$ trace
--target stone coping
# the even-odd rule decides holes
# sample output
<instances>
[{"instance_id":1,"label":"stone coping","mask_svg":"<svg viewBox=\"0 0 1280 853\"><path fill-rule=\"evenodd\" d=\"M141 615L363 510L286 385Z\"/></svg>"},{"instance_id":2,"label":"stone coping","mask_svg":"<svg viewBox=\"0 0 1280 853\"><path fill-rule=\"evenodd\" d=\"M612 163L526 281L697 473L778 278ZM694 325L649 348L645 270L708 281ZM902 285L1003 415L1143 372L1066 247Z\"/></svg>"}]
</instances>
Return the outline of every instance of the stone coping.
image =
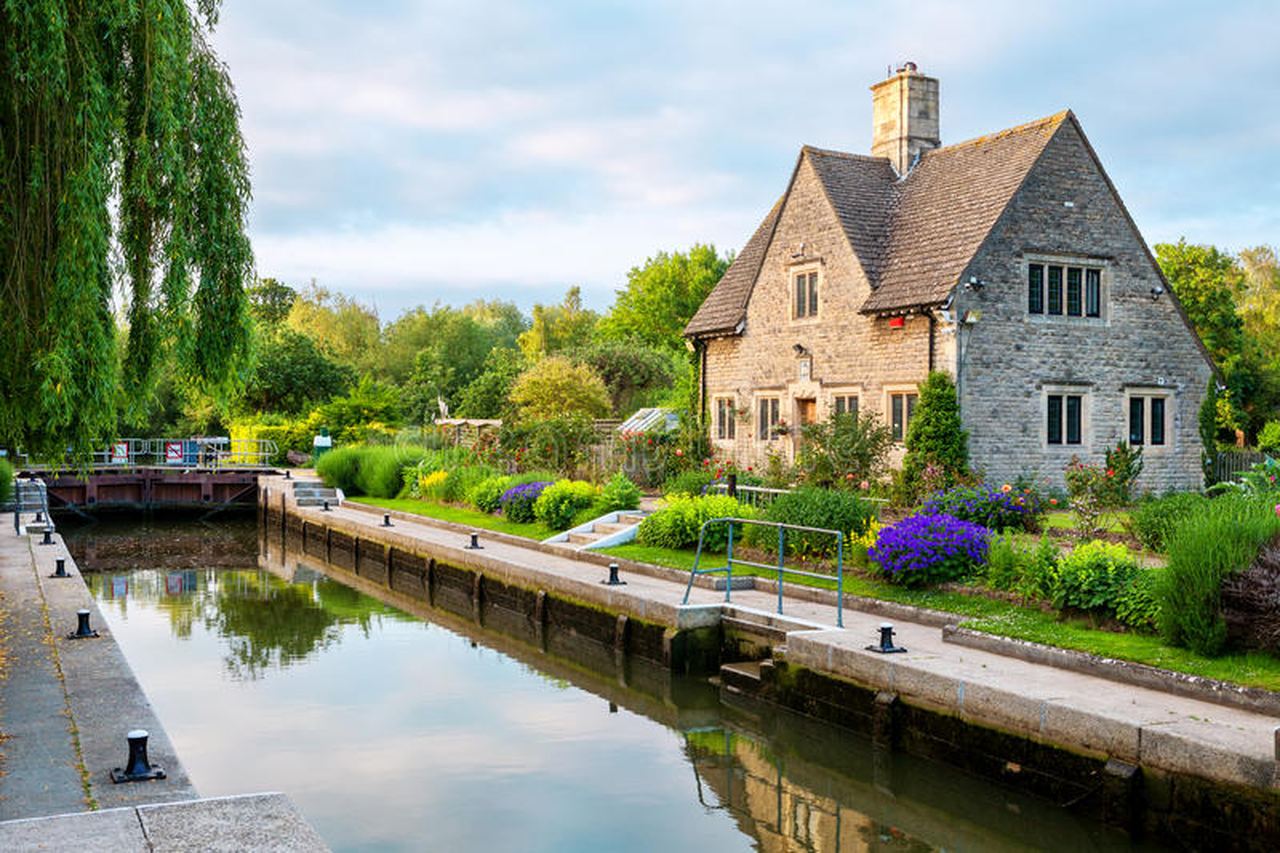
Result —
<instances>
[{"instance_id":1,"label":"stone coping","mask_svg":"<svg viewBox=\"0 0 1280 853\"><path fill-rule=\"evenodd\" d=\"M943 641L1007 656L1034 663L1092 675L1123 683L1167 692L1212 703L1277 717L1280 724L1280 692L1250 687L1119 659L1107 658L1084 652L976 631L954 624L943 627Z\"/></svg>"}]
</instances>

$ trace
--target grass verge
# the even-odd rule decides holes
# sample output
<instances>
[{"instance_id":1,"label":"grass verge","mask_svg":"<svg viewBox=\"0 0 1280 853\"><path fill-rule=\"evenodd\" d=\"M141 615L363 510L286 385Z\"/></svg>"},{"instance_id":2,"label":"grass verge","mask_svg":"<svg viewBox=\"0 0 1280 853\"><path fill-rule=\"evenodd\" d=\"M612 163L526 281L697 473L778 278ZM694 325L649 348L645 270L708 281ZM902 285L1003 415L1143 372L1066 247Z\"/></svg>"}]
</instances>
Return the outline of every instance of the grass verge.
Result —
<instances>
[{"instance_id":1,"label":"grass verge","mask_svg":"<svg viewBox=\"0 0 1280 853\"><path fill-rule=\"evenodd\" d=\"M1187 650L1164 645L1156 635L1119 633L1092 628L1085 620L1061 620L1056 614L995 599L942 590L908 589L857 574L844 578L845 593L950 612L968 618L964 626L978 631L1065 648L1249 686L1280 691L1280 659L1264 653L1237 653L1215 658L1201 657ZM601 550L614 556L685 570L693 568L694 552L629 544ZM835 580L787 575L783 582L835 590ZM704 556L702 568L724 566L723 553ZM772 572L741 566L741 572L771 578Z\"/></svg>"},{"instance_id":2,"label":"grass verge","mask_svg":"<svg viewBox=\"0 0 1280 853\"><path fill-rule=\"evenodd\" d=\"M475 510L436 502L414 499L361 497L349 501L423 516L445 521L514 535L536 540L542 540L557 533L541 523L520 523L512 522L501 516L488 514Z\"/></svg>"}]
</instances>

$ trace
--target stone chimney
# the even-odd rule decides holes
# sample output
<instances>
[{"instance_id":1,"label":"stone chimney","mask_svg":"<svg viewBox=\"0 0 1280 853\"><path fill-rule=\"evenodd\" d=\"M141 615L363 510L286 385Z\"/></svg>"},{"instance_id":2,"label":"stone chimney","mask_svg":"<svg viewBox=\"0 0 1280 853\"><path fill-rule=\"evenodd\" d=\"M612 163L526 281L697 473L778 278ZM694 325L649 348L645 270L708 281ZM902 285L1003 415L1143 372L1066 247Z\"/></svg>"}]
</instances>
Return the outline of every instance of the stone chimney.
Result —
<instances>
[{"instance_id":1,"label":"stone chimney","mask_svg":"<svg viewBox=\"0 0 1280 853\"><path fill-rule=\"evenodd\" d=\"M871 152L873 156L889 158L899 175L906 175L922 152L940 146L939 123L939 84L937 79L920 74L914 62L906 62L889 78L870 87L873 97L873 138Z\"/></svg>"}]
</instances>

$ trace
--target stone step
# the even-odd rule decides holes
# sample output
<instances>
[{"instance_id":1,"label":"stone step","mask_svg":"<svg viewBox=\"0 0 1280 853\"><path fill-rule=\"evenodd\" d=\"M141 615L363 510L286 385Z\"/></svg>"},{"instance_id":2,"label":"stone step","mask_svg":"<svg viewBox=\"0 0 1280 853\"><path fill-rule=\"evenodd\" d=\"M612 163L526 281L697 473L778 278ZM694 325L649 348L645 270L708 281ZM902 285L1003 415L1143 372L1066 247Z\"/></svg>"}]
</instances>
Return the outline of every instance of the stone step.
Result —
<instances>
[{"instance_id":1,"label":"stone step","mask_svg":"<svg viewBox=\"0 0 1280 853\"><path fill-rule=\"evenodd\" d=\"M593 531L598 534L608 535L628 529L634 525L628 524L623 524L602 522L598 522L593 527Z\"/></svg>"},{"instance_id":2,"label":"stone step","mask_svg":"<svg viewBox=\"0 0 1280 853\"><path fill-rule=\"evenodd\" d=\"M754 694L762 683L761 661L741 661L721 665L719 672L721 682L724 687Z\"/></svg>"},{"instance_id":3,"label":"stone step","mask_svg":"<svg viewBox=\"0 0 1280 853\"><path fill-rule=\"evenodd\" d=\"M732 616L721 616L721 624L725 630L732 630L765 640L772 644L780 644L785 642L787 631L783 629L747 618L743 618Z\"/></svg>"},{"instance_id":4,"label":"stone step","mask_svg":"<svg viewBox=\"0 0 1280 853\"><path fill-rule=\"evenodd\" d=\"M641 523L646 516L644 514L630 513L621 513L618 517L618 523L629 527L630 526Z\"/></svg>"},{"instance_id":5,"label":"stone step","mask_svg":"<svg viewBox=\"0 0 1280 853\"><path fill-rule=\"evenodd\" d=\"M601 538L598 534L592 533L570 533L567 537L567 542L574 544L589 544Z\"/></svg>"}]
</instances>

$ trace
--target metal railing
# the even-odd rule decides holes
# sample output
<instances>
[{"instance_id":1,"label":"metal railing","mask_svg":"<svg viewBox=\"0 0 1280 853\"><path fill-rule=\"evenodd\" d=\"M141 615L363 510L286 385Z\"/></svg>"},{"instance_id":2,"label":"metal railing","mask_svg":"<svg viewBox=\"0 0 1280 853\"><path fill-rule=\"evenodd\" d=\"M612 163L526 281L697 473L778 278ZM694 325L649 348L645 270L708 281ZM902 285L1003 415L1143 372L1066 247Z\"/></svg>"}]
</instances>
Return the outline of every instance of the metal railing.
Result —
<instances>
[{"instance_id":1,"label":"metal railing","mask_svg":"<svg viewBox=\"0 0 1280 853\"><path fill-rule=\"evenodd\" d=\"M741 503L758 508L764 508L783 495L790 494L792 490L739 484L733 489L736 499ZM704 494L713 494L726 495L730 494L730 485L726 482L713 482L704 489ZM864 497L859 494L859 500L875 506L878 518L880 513L888 503L888 499L880 498Z\"/></svg>"},{"instance_id":2,"label":"metal railing","mask_svg":"<svg viewBox=\"0 0 1280 853\"><path fill-rule=\"evenodd\" d=\"M19 478L14 480L14 491L13 510L15 535L21 532L21 517L23 513L41 513L45 523L52 526L53 522L49 510L47 487L43 480L36 478Z\"/></svg>"},{"instance_id":3,"label":"metal railing","mask_svg":"<svg viewBox=\"0 0 1280 853\"><path fill-rule=\"evenodd\" d=\"M696 576L724 573L726 577L725 592L725 603L731 602L731 596L734 565L745 566L776 572L777 578L777 614L783 615L784 578L787 574L827 580L832 580L830 575L787 568L785 564L787 531L822 534L834 536L836 544L836 573L835 577L837 597L836 612L836 626L843 629L843 554L844 534L840 531L752 519L722 517L708 520L700 526L697 551L682 603L687 604ZM766 564L735 558L735 528L739 525L752 525L777 528L778 533L777 564ZM706 569L700 568L706 532L709 525L726 524L728 528L725 566Z\"/></svg>"},{"instance_id":4,"label":"metal railing","mask_svg":"<svg viewBox=\"0 0 1280 853\"><path fill-rule=\"evenodd\" d=\"M278 446L274 441L266 439L230 439L225 437L183 438L122 438L113 440L92 455L93 465L100 468L150 466L214 469L226 467L268 467L278 452ZM18 453L19 459L26 459L25 454ZM29 461L21 467L29 467Z\"/></svg>"}]
</instances>

